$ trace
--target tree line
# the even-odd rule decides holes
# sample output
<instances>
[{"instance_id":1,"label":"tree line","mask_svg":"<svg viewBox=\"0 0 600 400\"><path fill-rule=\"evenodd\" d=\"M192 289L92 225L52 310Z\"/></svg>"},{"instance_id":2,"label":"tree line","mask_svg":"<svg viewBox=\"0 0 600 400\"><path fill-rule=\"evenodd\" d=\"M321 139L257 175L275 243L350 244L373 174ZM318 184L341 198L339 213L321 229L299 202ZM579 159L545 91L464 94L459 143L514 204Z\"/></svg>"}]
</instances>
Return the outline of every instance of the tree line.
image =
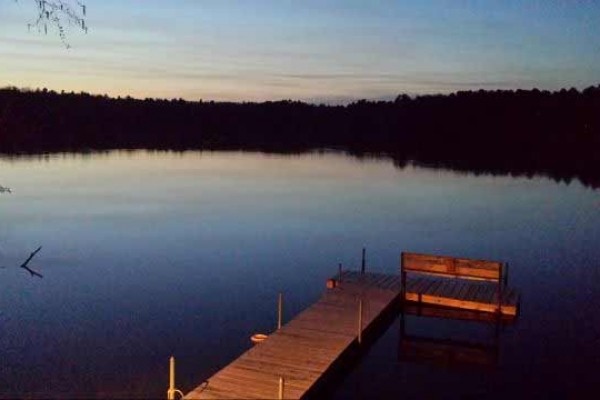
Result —
<instances>
[{"instance_id":1,"label":"tree line","mask_svg":"<svg viewBox=\"0 0 600 400\"><path fill-rule=\"evenodd\" d=\"M477 172L524 174L542 174L560 180L580 179L586 185L600 188L600 84L581 91L574 89L555 91L528 90L462 91L446 95L399 96L393 101L358 101L345 105L311 104L292 100L249 103L120 98L97 95L11 88L0 89L0 153L10 154L121 149L152 149L177 150L200 149L223 150L255 150L273 152L300 152L323 148L343 150L356 155L376 154L392 157L399 167L410 163Z\"/></svg>"}]
</instances>

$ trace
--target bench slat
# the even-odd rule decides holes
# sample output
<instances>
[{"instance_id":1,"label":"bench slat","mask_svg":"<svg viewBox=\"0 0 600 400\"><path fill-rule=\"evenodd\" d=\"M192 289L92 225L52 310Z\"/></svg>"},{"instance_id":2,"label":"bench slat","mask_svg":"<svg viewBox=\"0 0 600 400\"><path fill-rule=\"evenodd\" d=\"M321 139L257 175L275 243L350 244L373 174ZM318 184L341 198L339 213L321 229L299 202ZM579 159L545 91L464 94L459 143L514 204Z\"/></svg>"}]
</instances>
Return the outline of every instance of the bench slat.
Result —
<instances>
[{"instance_id":1,"label":"bench slat","mask_svg":"<svg viewBox=\"0 0 600 400\"><path fill-rule=\"evenodd\" d=\"M502 266L501 262L450 257L415 253L403 252L401 258L401 269L405 272L416 272L449 277L458 277L468 279L473 279L499 281L501 280Z\"/></svg>"}]
</instances>

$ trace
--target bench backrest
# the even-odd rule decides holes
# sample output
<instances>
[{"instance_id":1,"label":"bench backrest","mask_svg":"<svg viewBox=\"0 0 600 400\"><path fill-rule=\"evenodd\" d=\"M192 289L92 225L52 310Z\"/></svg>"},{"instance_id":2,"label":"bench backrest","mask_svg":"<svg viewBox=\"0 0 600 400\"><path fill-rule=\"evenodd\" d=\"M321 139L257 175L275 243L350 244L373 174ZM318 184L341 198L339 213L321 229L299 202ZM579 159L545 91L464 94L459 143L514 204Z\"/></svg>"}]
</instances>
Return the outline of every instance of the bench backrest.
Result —
<instances>
[{"instance_id":1,"label":"bench backrest","mask_svg":"<svg viewBox=\"0 0 600 400\"><path fill-rule=\"evenodd\" d=\"M410 272L416 272L451 277L480 280L485 280L501 282L502 278L503 263L494 261L479 260L413 253L407 252L402 252L401 257L401 273Z\"/></svg>"}]
</instances>

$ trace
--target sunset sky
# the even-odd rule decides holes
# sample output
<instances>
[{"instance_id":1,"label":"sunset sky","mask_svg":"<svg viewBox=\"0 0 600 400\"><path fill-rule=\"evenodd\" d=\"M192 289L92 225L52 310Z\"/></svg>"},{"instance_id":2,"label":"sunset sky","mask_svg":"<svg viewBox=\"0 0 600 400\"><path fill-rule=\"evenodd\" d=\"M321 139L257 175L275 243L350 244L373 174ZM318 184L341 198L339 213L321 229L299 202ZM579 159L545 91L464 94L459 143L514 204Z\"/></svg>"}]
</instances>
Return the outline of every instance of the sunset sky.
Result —
<instances>
[{"instance_id":1,"label":"sunset sky","mask_svg":"<svg viewBox=\"0 0 600 400\"><path fill-rule=\"evenodd\" d=\"M394 98L397 94L444 93L459 90L528 88L553 89L572 86L580 88L600 83L600 2L582 0L498 1L306 1L96 0L87 0L89 34L70 28L68 36L72 49L65 49L54 30L45 35L26 28L36 17L34 0L0 0L0 86L39 88L138 97L156 97L235 101L293 99L320 102L343 102L360 98Z\"/></svg>"}]
</instances>

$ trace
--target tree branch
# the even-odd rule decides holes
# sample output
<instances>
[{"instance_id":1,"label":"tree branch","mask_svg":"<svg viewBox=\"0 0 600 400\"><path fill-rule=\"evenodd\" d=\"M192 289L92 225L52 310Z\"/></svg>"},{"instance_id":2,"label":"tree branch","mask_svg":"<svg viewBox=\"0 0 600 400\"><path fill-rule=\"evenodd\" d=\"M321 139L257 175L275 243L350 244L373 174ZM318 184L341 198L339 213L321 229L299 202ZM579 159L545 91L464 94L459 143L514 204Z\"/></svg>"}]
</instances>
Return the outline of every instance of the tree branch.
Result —
<instances>
[{"instance_id":1,"label":"tree branch","mask_svg":"<svg viewBox=\"0 0 600 400\"><path fill-rule=\"evenodd\" d=\"M85 19L87 8L85 4L77 0L34 0L38 11L37 19L33 22L28 24L28 30L35 26L40 33L43 30L47 35L49 26L53 26L57 29L60 39L67 48L70 48L67 38L65 27L67 24L71 26L74 25L86 33L88 29Z\"/></svg>"},{"instance_id":2,"label":"tree branch","mask_svg":"<svg viewBox=\"0 0 600 400\"><path fill-rule=\"evenodd\" d=\"M26 270L30 273L32 277L36 276L40 278L44 278L41 274L34 270L28 267L28 264L33 258L42 248L40 245L35 251L31 253L27 259L22 263L20 267Z\"/></svg>"}]
</instances>

